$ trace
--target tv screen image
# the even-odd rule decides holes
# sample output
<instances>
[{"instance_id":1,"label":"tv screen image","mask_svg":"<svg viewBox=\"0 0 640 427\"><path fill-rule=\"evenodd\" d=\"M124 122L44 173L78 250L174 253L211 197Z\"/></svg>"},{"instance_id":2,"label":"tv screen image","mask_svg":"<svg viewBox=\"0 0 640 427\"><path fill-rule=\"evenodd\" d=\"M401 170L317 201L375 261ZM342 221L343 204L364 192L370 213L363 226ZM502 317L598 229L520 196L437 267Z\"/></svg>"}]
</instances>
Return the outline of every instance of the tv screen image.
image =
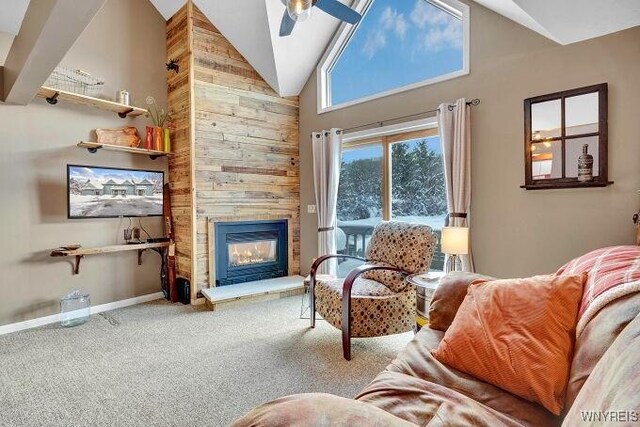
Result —
<instances>
[{"instance_id":1,"label":"tv screen image","mask_svg":"<svg viewBox=\"0 0 640 427\"><path fill-rule=\"evenodd\" d=\"M68 217L72 219L87 218L134 217L160 216L163 214L163 195L164 171L139 170L76 165L68 165L67 169L68 195Z\"/></svg>"}]
</instances>

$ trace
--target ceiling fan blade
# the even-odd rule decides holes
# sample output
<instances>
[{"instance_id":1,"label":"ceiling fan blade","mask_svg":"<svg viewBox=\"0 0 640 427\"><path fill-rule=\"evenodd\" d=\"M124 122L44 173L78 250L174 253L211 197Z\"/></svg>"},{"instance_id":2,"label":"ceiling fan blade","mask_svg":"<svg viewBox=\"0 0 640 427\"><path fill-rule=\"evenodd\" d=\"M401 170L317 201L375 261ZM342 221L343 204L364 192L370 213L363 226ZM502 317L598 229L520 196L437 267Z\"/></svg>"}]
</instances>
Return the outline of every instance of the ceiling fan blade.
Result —
<instances>
[{"instance_id":1,"label":"ceiling fan blade","mask_svg":"<svg viewBox=\"0 0 640 427\"><path fill-rule=\"evenodd\" d=\"M327 13L339 19L347 22L351 24L356 24L360 21L362 17L359 13L337 0L317 0L315 5L322 10Z\"/></svg>"},{"instance_id":2,"label":"ceiling fan blade","mask_svg":"<svg viewBox=\"0 0 640 427\"><path fill-rule=\"evenodd\" d=\"M282 18L279 35L282 37L289 36L292 32L296 23L289 15L286 9Z\"/></svg>"}]
</instances>

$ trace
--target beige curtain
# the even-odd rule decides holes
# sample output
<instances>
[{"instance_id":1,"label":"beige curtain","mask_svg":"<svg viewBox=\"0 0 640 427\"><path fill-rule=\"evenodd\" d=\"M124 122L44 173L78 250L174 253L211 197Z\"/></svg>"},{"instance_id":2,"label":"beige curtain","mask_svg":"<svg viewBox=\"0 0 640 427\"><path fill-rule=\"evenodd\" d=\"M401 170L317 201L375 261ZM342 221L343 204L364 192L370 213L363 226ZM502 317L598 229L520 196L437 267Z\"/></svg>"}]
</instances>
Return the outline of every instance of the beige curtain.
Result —
<instances>
[{"instance_id":1,"label":"beige curtain","mask_svg":"<svg viewBox=\"0 0 640 427\"><path fill-rule=\"evenodd\" d=\"M312 134L314 183L316 204L318 219L318 255L336 254L337 200L341 161L342 133L339 129L334 128L329 131L324 131ZM337 275L337 260L328 260L320 266L319 273Z\"/></svg>"},{"instance_id":2,"label":"beige curtain","mask_svg":"<svg viewBox=\"0 0 640 427\"><path fill-rule=\"evenodd\" d=\"M467 214L466 220L459 218L451 218L449 224L453 226L470 226L471 186L471 143L470 108L465 99L459 99L453 104L441 104L438 109L438 124L443 156L446 187L448 212ZM473 259L470 246L468 256L462 256L462 266L464 271L474 271Z\"/></svg>"}]
</instances>

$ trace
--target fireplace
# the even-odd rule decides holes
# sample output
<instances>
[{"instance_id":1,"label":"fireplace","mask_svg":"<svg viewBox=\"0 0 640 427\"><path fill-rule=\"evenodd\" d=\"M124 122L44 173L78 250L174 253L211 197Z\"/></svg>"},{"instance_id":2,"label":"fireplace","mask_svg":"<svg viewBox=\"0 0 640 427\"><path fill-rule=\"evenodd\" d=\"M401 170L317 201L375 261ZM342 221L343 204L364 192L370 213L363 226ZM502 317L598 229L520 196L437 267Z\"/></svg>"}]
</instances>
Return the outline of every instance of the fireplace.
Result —
<instances>
[{"instance_id":1,"label":"fireplace","mask_svg":"<svg viewBox=\"0 0 640 427\"><path fill-rule=\"evenodd\" d=\"M288 241L287 220L265 221L219 222L215 224L215 242L216 286L221 286L285 276L288 276Z\"/></svg>"}]
</instances>

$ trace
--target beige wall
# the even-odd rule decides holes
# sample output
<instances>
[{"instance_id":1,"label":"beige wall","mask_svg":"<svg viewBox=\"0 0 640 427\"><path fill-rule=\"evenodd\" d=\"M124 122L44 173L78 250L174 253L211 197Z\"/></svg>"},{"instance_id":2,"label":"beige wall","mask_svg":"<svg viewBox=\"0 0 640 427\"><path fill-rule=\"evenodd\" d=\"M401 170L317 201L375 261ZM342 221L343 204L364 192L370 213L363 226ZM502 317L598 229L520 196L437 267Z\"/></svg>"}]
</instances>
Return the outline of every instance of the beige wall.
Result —
<instances>
[{"instance_id":1,"label":"beige wall","mask_svg":"<svg viewBox=\"0 0 640 427\"><path fill-rule=\"evenodd\" d=\"M560 46L468 0L471 7L471 52L470 75L321 115L316 110L316 75L310 78L300 97L301 149L301 239L302 269L308 270L312 257L316 256L316 215L306 213L306 205L314 204L311 147L307 134L313 131L333 127L349 127L432 109L442 102L464 97L481 99L481 105L472 109L472 219L473 223L472 240L478 272L505 277L551 272L567 260L597 247L632 243L634 232L630 216L638 209L640 182L640 123L638 109L640 94L640 27L570 46ZM542 191L526 191L519 188L524 182L523 153L523 100L529 97L604 82L609 82L609 176L616 184L603 189L573 189Z\"/></svg>"},{"instance_id":2,"label":"beige wall","mask_svg":"<svg viewBox=\"0 0 640 427\"><path fill-rule=\"evenodd\" d=\"M74 146L79 140L91 138L92 129L124 126L128 121L109 113L60 103L54 107L39 98L27 106L0 105L0 222L3 228L0 237L0 325L52 314L58 311L58 298L75 287L90 292L93 305L101 304L160 291L159 276L159 257L153 253L144 254L144 265L138 266L135 252L88 257L82 261L79 275L73 277L69 261L49 258L49 250L66 243L79 243L85 246L114 244L121 240L123 224L117 219L89 220L68 220L66 216L66 165L70 163L116 167L166 170L166 159L152 160L142 156L134 158L128 154L103 152L93 155ZM154 95L160 104L166 105L165 46L165 21L147 0L109 0L76 42L61 63L82 69L105 80L105 95L113 98L117 89L125 88L131 91L135 105L144 106L145 95ZM153 235L159 235L162 231L160 218L143 219L143 225ZM144 130L146 118L137 118L130 122Z\"/></svg>"}]
</instances>

